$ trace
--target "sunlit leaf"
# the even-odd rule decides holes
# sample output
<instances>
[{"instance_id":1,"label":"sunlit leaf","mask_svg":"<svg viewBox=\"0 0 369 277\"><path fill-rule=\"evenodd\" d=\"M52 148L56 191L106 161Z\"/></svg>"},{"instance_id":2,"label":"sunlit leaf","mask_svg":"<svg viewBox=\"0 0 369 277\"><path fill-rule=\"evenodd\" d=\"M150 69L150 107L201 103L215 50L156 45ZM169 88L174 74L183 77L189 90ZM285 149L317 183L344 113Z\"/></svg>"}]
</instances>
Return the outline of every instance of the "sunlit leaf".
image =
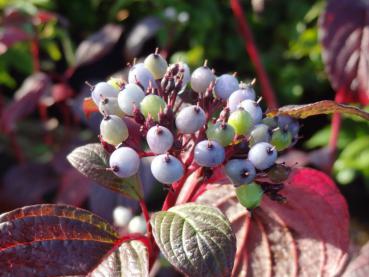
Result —
<instances>
[{"instance_id":1,"label":"sunlit leaf","mask_svg":"<svg viewBox=\"0 0 369 277\"><path fill-rule=\"evenodd\" d=\"M92 277L106 277L110 276L115 277L125 277L129 276L136 277L149 277L149 270L148 251L145 245L141 242L137 240L132 240L130 241L124 242L116 247L116 249L110 252L106 258L87 276Z\"/></svg>"},{"instance_id":2,"label":"sunlit leaf","mask_svg":"<svg viewBox=\"0 0 369 277\"><path fill-rule=\"evenodd\" d=\"M300 105L289 105L281 107L278 110L270 111L267 116L284 115L288 115L292 117L299 118L306 118L312 116L323 114L331 114L336 112L341 113L345 113L355 115L363 118L364 119L369 120L369 113L364 111L361 109L356 107L337 103L333 101L329 100L323 100L315 103Z\"/></svg>"},{"instance_id":3,"label":"sunlit leaf","mask_svg":"<svg viewBox=\"0 0 369 277\"><path fill-rule=\"evenodd\" d=\"M109 166L109 155L99 143L93 143L78 147L67 156L68 161L80 172L94 181L114 191L116 191L128 197L135 199L142 197L141 187L137 181L137 175L127 179L120 178L110 171L106 170Z\"/></svg>"},{"instance_id":4,"label":"sunlit leaf","mask_svg":"<svg viewBox=\"0 0 369 277\"><path fill-rule=\"evenodd\" d=\"M156 212L151 219L155 240L163 254L166 258L173 266L186 275L194 277L207 276L229 276L232 270L236 248L236 241L229 222L223 214L219 210L209 206L191 203L172 207L167 211Z\"/></svg>"}]
</instances>

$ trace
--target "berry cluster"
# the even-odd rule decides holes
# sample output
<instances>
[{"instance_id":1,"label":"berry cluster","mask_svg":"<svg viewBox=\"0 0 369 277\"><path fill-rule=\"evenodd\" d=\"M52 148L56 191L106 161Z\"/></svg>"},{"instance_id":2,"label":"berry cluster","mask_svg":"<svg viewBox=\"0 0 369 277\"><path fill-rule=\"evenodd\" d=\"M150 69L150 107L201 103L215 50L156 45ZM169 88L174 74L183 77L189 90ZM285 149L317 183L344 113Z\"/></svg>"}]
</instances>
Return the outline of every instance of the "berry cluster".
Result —
<instances>
[{"instance_id":1,"label":"berry cluster","mask_svg":"<svg viewBox=\"0 0 369 277\"><path fill-rule=\"evenodd\" d=\"M112 79L107 82L101 82L93 86L91 94L93 100L98 106L100 111L104 116L100 126L101 140L115 147L110 157L110 168L118 177L127 178L138 173L141 156L155 156L151 164L151 170L154 177L163 184L172 184L182 178L190 166L209 168L223 167L226 175L235 186L252 183L257 176L264 176L275 165L279 151L283 151L295 143L298 137L299 125L297 121L287 116L263 117L263 111L260 105L261 98L256 99L253 83L239 83L235 75L225 74L217 77L213 69L209 68L206 63L191 73L187 64L180 62L170 65L157 51L145 58L144 63L137 63L129 68L128 82ZM145 142L138 147L129 146L126 142L130 135L129 130L124 120L128 116L140 126L140 141ZM189 104L182 100L190 95Z\"/></svg>"}]
</instances>

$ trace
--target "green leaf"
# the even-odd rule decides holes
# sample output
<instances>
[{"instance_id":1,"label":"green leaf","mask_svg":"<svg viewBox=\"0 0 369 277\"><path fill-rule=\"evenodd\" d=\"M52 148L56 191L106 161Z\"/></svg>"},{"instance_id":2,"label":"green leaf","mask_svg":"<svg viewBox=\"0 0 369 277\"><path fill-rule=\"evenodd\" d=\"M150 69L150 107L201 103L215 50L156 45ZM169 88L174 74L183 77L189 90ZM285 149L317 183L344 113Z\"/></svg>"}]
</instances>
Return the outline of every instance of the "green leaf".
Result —
<instances>
[{"instance_id":1,"label":"green leaf","mask_svg":"<svg viewBox=\"0 0 369 277\"><path fill-rule=\"evenodd\" d=\"M347 184L351 182L356 176L359 173L366 176L368 171L369 165L369 136L363 136L365 137L360 137L346 144L346 146L340 154L334 164L334 172L338 181L342 184Z\"/></svg>"},{"instance_id":2,"label":"green leaf","mask_svg":"<svg viewBox=\"0 0 369 277\"><path fill-rule=\"evenodd\" d=\"M194 277L217 276L230 276L232 271L235 256L236 246L236 240L228 220L219 209L205 205L192 203L171 207L168 211L163 211L155 213L151 219L151 223L155 240L166 259L180 271L186 275Z\"/></svg>"},{"instance_id":3,"label":"green leaf","mask_svg":"<svg viewBox=\"0 0 369 277\"><path fill-rule=\"evenodd\" d=\"M305 145L306 147L311 149L312 148L321 147L327 145L330 137L331 131L331 127L329 126L327 126L319 130L309 139L305 142Z\"/></svg>"},{"instance_id":4,"label":"green leaf","mask_svg":"<svg viewBox=\"0 0 369 277\"><path fill-rule=\"evenodd\" d=\"M109 167L109 155L99 143L95 143L82 146L75 149L66 157L71 164L71 165L84 175L103 186L120 193L126 196L137 200L142 198L142 192L140 182L137 175L124 179L118 177L110 171L105 170Z\"/></svg>"},{"instance_id":5,"label":"green leaf","mask_svg":"<svg viewBox=\"0 0 369 277\"><path fill-rule=\"evenodd\" d=\"M360 155L361 154L363 150L368 149L369 145L369 138L367 135L366 137L362 137L358 138L352 142L348 145L346 147L342 152L340 156L341 158L356 160L359 154Z\"/></svg>"},{"instance_id":6,"label":"green leaf","mask_svg":"<svg viewBox=\"0 0 369 277\"><path fill-rule=\"evenodd\" d=\"M336 112L341 113L345 113L355 115L363 118L364 119L369 120L369 113L356 107L337 103L333 101L329 100L324 100L313 103L301 105L290 105L284 106L274 111L269 112L267 116L284 115L288 115L292 117L299 118L305 118L316 115L325 114L331 114Z\"/></svg>"},{"instance_id":7,"label":"green leaf","mask_svg":"<svg viewBox=\"0 0 369 277\"><path fill-rule=\"evenodd\" d=\"M132 240L123 243L110 253L108 255L88 276L92 277L95 276L106 276L123 277L127 276L142 277L149 277L149 270L148 251L146 247L142 242L136 240Z\"/></svg>"}]
</instances>

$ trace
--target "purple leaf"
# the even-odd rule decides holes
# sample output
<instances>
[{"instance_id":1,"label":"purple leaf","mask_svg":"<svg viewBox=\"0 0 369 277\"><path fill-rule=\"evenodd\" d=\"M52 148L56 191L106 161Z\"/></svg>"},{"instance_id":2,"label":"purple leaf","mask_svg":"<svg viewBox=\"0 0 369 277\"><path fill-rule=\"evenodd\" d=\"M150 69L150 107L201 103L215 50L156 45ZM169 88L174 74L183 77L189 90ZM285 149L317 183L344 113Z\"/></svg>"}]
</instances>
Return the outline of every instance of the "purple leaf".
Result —
<instances>
[{"instance_id":1,"label":"purple leaf","mask_svg":"<svg viewBox=\"0 0 369 277\"><path fill-rule=\"evenodd\" d=\"M4 109L1 114L0 125L4 132L8 133L13 131L18 120L30 114L36 109L40 99L49 92L51 87L51 83L49 78L46 74L42 73L36 73L26 78L21 87L15 94L15 100L9 104Z\"/></svg>"},{"instance_id":2,"label":"purple leaf","mask_svg":"<svg viewBox=\"0 0 369 277\"><path fill-rule=\"evenodd\" d=\"M79 67L83 65L91 63L99 59L111 51L121 36L123 30L122 26L113 24L107 24L102 29L88 37L88 38L79 45L76 51L76 62L75 67Z\"/></svg>"},{"instance_id":3,"label":"purple leaf","mask_svg":"<svg viewBox=\"0 0 369 277\"><path fill-rule=\"evenodd\" d=\"M10 208L17 208L21 206L34 204L42 202L45 195L52 192L57 189L58 183L57 178L54 174L51 166L47 164L32 164L24 164L13 167L5 174L2 186L0 186L0 199L1 205Z\"/></svg>"},{"instance_id":4,"label":"purple leaf","mask_svg":"<svg viewBox=\"0 0 369 277\"><path fill-rule=\"evenodd\" d=\"M369 52L369 34L368 30L369 26L369 1L338 0L329 1L325 11L321 16L320 21L320 35L323 48L323 57L326 69L333 88L339 93L342 93L343 101L358 101L365 105L369 104L369 57L367 53Z\"/></svg>"}]
</instances>

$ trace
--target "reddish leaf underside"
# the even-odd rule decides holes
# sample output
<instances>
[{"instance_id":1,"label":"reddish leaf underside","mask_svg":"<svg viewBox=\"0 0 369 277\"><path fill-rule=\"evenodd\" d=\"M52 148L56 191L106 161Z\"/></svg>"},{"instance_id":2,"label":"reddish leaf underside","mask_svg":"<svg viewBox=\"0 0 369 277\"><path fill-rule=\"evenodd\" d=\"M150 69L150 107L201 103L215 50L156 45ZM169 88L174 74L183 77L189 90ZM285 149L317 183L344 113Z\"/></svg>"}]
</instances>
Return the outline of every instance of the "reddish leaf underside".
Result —
<instances>
[{"instance_id":1,"label":"reddish leaf underside","mask_svg":"<svg viewBox=\"0 0 369 277\"><path fill-rule=\"evenodd\" d=\"M288 203L280 204L264 197L261 207L254 210L251 214L242 206L238 203L233 186L229 185L213 185L195 201L199 202L214 205L223 211L230 221L237 238L237 256L232 276L335 276L341 272L347 259L348 239L348 224L349 216L345 201L329 177L318 171L308 168L295 170L282 191L283 195L287 197Z\"/></svg>"},{"instance_id":2,"label":"reddish leaf underside","mask_svg":"<svg viewBox=\"0 0 369 277\"><path fill-rule=\"evenodd\" d=\"M85 275L100 262L101 258L112 248L118 236L108 223L90 212L69 206L61 205L51 205L46 204L25 207L0 215L0 263L1 273L7 276L54 276Z\"/></svg>"},{"instance_id":3,"label":"reddish leaf underside","mask_svg":"<svg viewBox=\"0 0 369 277\"><path fill-rule=\"evenodd\" d=\"M124 241L118 244L113 248L96 268L92 270L93 271L87 275L90 277L94 277L109 276L116 277L130 276L137 277L145 277L149 276L149 258L148 251L145 245L148 241L145 243L139 240L132 240L128 241Z\"/></svg>"},{"instance_id":4,"label":"reddish leaf underside","mask_svg":"<svg viewBox=\"0 0 369 277\"><path fill-rule=\"evenodd\" d=\"M343 101L358 101L365 105L369 103L369 58L368 54L369 48L369 34L368 30L369 24L369 1L337 0L330 0L325 11L321 16L320 21L320 35L323 48L323 58L328 75L333 87L337 92L342 91L344 95Z\"/></svg>"}]
</instances>

